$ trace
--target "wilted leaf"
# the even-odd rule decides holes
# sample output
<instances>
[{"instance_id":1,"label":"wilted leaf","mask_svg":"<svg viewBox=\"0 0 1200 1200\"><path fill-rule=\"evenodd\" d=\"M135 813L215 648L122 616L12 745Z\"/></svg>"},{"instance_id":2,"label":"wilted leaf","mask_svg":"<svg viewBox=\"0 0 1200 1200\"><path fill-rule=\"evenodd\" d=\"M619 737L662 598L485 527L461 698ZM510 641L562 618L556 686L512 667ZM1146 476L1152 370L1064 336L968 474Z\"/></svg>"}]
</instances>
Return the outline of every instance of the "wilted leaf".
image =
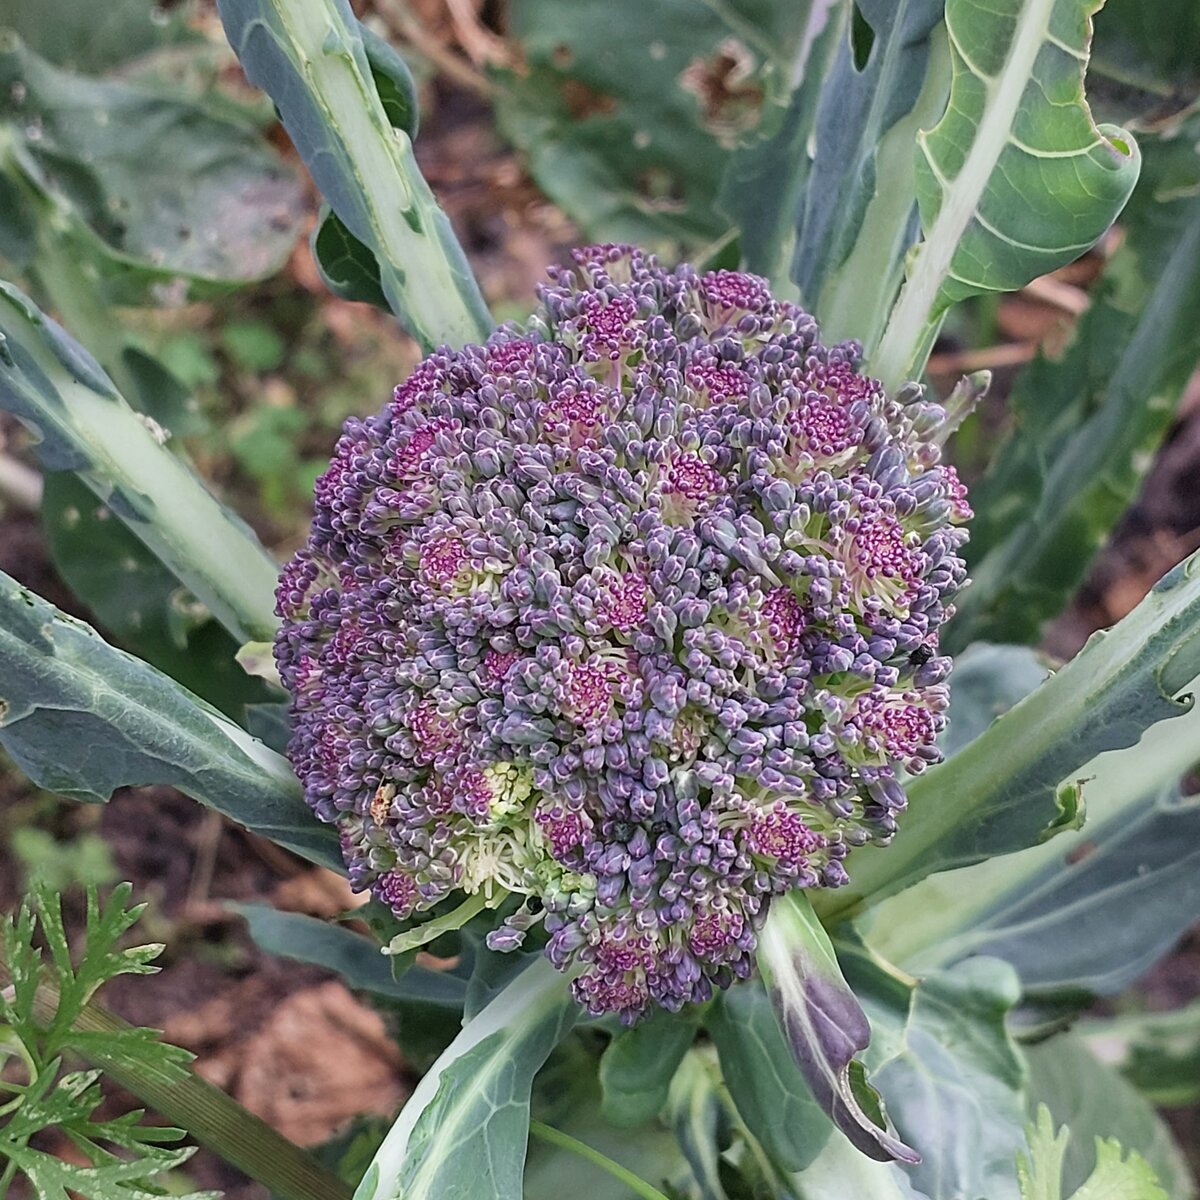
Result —
<instances>
[{"instance_id":1,"label":"wilted leaf","mask_svg":"<svg viewBox=\"0 0 1200 1200\"><path fill-rule=\"evenodd\" d=\"M1024 1130L1024 1068L1005 1021L1020 993L1015 974L1004 962L979 957L948 971L932 972L904 988L866 961L844 956L847 972L870 1017L873 1040L863 1058L899 1132L921 1154L920 1163L903 1167L913 1185L931 1200L957 1200L961 1197L985 1197L989 1200L1017 1200L1012 1167Z\"/></svg>"},{"instance_id":2,"label":"wilted leaf","mask_svg":"<svg viewBox=\"0 0 1200 1200\"><path fill-rule=\"evenodd\" d=\"M756 980L744 982L718 995L703 1021L718 1050L723 1077L742 1120L781 1171L801 1172L814 1160L830 1137L840 1137L812 1094L791 1053L762 983Z\"/></svg>"},{"instance_id":3,"label":"wilted leaf","mask_svg":"<svg viewBox=\"0 0 1200 1200\"><path fill-rule=\"evenodd\" d=\"M153 282L179 280L200 291L264 277L278 268L295 241L303 208L299 183L257 131L211 113L192 101L170 98L125 82L83 78L51 66L7 33L0 35L0 122L6 122L10 146L2 165L19 179L42 221L54 220L53 236L85 263L108 303L142 303Z\"/></svg>"},{"instance_id":4,"label":"wilted leaf","mask_svg":"<svg viewBox=\"0 0 1200 1200\"><path fill-rule=\"evenodd\" d=\"M633 0L608 0L603 4L564 4L554 0L520 0L510 8L510 31L522 60L517 68L499 73L497 113L503 131L529 156L531 170L542 188L594 238L656 244L679 243L693 247L725 234L729 224L715 208L716 189L734 146L758 127L766 105L787 96L804 43L808 14L821 0L781 5L767 0L737 0L716 6L699 0L677 0L648 4Z\"/></svg>"},{"instance_id":5,"label":"wilted leaf","mask_svg":"<svg viewBox=\"0 0 1200 1200\"><path fill-rule=\"evenodd\" d=\"M759 940L758 963L778 1020L801 1073L819 1106L830 1116L839 1130L865 1155L883 1161L894 1159L908 1163L918 1162L920 1156L900 1140L881 1109L878 1096L866 1081L856 1055L869 1044L871 1033L867 1017L842 974L831 943L804 894L796 891L775 899Z\"/></svg>"}]
</instances>

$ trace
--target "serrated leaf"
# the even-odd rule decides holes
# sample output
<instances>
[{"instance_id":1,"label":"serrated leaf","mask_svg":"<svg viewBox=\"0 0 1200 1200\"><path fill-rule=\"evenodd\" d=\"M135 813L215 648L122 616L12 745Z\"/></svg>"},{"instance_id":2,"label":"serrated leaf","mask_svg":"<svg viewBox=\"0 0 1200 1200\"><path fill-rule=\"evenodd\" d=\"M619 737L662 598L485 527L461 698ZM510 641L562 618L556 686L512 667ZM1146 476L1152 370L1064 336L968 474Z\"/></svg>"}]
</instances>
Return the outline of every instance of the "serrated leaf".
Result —
<instances>
[{"instance_id":1,"label":"serrated leaf","mask_svg":"<svg viewBox=\"0 0 1200 1200\"><path fill-rule=\"evenodd\" d=\"M1021 1200L1169 1200L1153 1167L1133 1145L1124 1149L1120 1138L1099 1133L1095 1125L1099 1114L1101 1128L1111 1128L1111 1123L1098 1113L1076 1108L1069 1114L1054 1110L1038 1099L1040 1071L1035 1069L1031 1092L1031 1107L1036 1113L1028 1131L1028 1153L1020 1154L1017 1161ZM1108 1108L1119 1124L1137 1139L1145 1136L1143 1130L1122 1113L1118 1099L1097 1095L1097 1109ZM1091 1085L1102 1085L1105 1081L1076 1054L1056 1057L1059 1066L1077 1068ZM1190 1180L1173 1172L1163 1178L1176 1187L1172 1194L1178 1197L1191 1194ZM1170 1139L1163 1126L1145 1109L1160 1137ZM1062 1080L1068 1088L1076 1088L1081 1079ZM1049 1044L1075 1045L1064 1038ZM1064 1117L1070 1123L1055 1130Z\"/></svg>"},{"instance_id":2,"label":"serrated leaf","mask_svg":"<svg viewBox=\"0 0 1200 1200\"><path fill-rule=\"evenodd\" d=\"M868 1045L871 1034L868 1019L843 976L829 938L802 892L795 891L775 899L760 937L757 960L777 1018L796 1063L816 1101L857 1149L870 1158L915 1163L920 1156L901 1140L879 1106L877 1095L854 1070L856 1055Z\"/></svg>"},{"instance_id":3,"label":"serrated leaf","mask_svg":"<svg viewBox=\"0 0 1200 1200\"><path fill-rule=\"evenodd\" d=\"M1079 1187L1095 1166L1097 1140L1113 1138L1128 1149L1137 1151L1150 1165L1171 1196L1186 1200L1197 1193L1194 1179L1165 1122L1121 1076L1103 1064L1072 1034L1063 1034L1023 1049L1030 1071L1028 1094L1031 1115L1037 1103L1046 1103L1056 1122L1067 1125L1072 1133L1064 1161L1064 1185L1068 1190Z\"/></svg>"},{"instance_id":4,"label":"serrated leaf","mask_svg":"<svg viewBox=\"0 0 1200 1200\"><path fill-rule=\"evenodd\" d=\"M779 1169L786 1172L804 1172L831 1136L839 1136L811 1092L792 1056L761 981L745 981L719 994L704 1015L704 1025L717 1047L723 1076L740 1117Z\"/></svg>"},{"instance_id":5,"label":"serrated leaf","mask_svg":"<svg viewBox=\"0 0 1200 1200\"><path fill-rule=\"evenodd\" d=\"M1112 1140L1098 1142L1096 1168L1086 1182L1072 1195L1071 1200L1170 1200L1166 1192L1159 1186L1156 1175L1146 1162L1135 1152L1125 1153L1120 1144Z\"/></svg>"},{"instance_id":6,"label":"serrated leaf","mask_svg":"<svg viewBox=\"0 0 1200 1200\"><path fill-rule=\"evenodd\" d=\"M170 783L248 828L324 865L341 867L334 834L311 816L287 762L252 738L217 711L150 666L104 643L87 625L59 612L6 576L0 575L0 742L37 785L76 799L105 801L119 786Z\"/></svg>"},{"instance_id":7,"label":"serrated leaf","mask_svg":"<svg viewBox=\"0 0 1200 1200\"><path fill-rule=\"evenodd\" d=\"M1019 378L1009 401L1015 424L982 480L971 491L977 514L966 553L973 581L958 600L958 612L946 635L951 650L976 638L1036 642L1043 623L1059 612L1084 576L1088 564L1132 500L1200 355L1200 328L1194 318L1200 299L1200 118L1193 118L1171 139L1144 138L1143 178L1122 218L1123 241L1090 294L1090 305L1065 352L1057 359L1038 358Z\"/></svg>"},{"instance_id":8,"label":"serrated leaf","mask_svg":"<svg viewBox=\"0 0 1200 1200\"><path fill-rule=\"evenodd\" d=\"M1191 711L1191 701L1181 694L1200 671L1200 554L1195 554L1165 576L1134 611L1108 631L1096 633L1072 661L1003 715L956 756L913 781L908 788L910 805L895 843L887 848L862 847L850 859L851 884L818 900L820 911L829 919L883 899L929 875L1036 845L1082 823L1081 784L1097 754L1134 745L1150 727Z\"/></svg>"},{"instance_id":9,"label":"serrated leaf","mask_svg":"<svg viewBox=\"0 0 1200 1200\"><path fill-rule=\"evenodd\" d=\"M272 97L282 121L324 197L351 237L371 251L377 261L381 289L391 307L426 350L445 343L456 345L484 340L492 324L470 268L445 216L416 165L408 132L392 125L392 118L408 120L398 107L397 73L383 70L384 92L382 96L375 76L387 63L376 42L370 52L347 0L316 0L301 5L282 0L220 0L218 7L228 37L249 79Z\"/></svg>"},{"instance_id":10,"label":"serrated leaf","mask_svg":"<svg viewBox=\"0 0 1200 1200\"><path fill-rule=\"evenodd\" d=\"M401 1112L355 1194L355 1200L421 1200L520 1200L528 1129L530 1094L534 1075L576 1020L578 1010L569 993L569 980L540 956L480 1014L472 1019L424 1077Z\"/></svg>"},{"instance_id":11,"label":"serrated leaf","mask_svg":"<svg viewBox=\"0 0 1200 1200\"><path fill-rule=\"evenodd\" d=\"M111 1028L96 1029L92 1019L99 1010L88 1003L98 988L119 975L149 973L163 946L154 944L123 948L119 944L140 915L143 906L128 907L131 885L121 884L102 905L94 888L88 888L81 955L72 955L61 912L60 897L44 888L22 902L18 914L0 925L0 1016L7 1039L19 1045L23 1071L10 1085L0 1122L0 1160L9 1160L12 1169L22 1172L38 1196L62 1200L78 1195L104 1200L129 1200L158 1194L151 1181L158 1175L183 1163L195 1150L162 1147L182 1137L181 1129L142 1126L140 1110L107 1121L94 1116L102 1098L98 1068L60 1074L64 1048L139 1080L170 1088L185 1080L189 1052L160 1043L154 1030L133 1028L114 1021ZM68 1137L83 1161L63 1160L29 1145L31 1139L49 1129ZM35 923L47 950L40 952L34 938Z\"/></svg>"},{"instance_id":12,"label":"serrated leaf","mask_svg":"<svg viewBox=\"0 0 1200 1200\"><path fill-rule=\"evenodd\" d=\"M170 1149L145 1147L136 1160L128 1161L111 1156L102 1165L82 1166L27 1146L15 1147L0 1147L0 1155L10 1158L28 1179L39 1200L71 1200L75 1196L83 1196L93 1200L161 1200L162 1192L150 1182L155 1176L181 1167L196 1152L194 1147ZM208 1191L188 1193L180 1200L221 1200L221 1193Z\"/></svg>"},{"instance_id":13,"label":"serrated leaf","mask_svg":"<svg viewBox=\"0 0 1200 1200\"><path fill-rule=\"evenodd\" d=\"M392 960L384 956L379 944L347 928L299 914L282 912L261 904L237 904L229 906L247 920L250 934L255 943L266 952L334 971L352 988L397 1000L434 1005L451 1009L462 1009L466 999L466 983L461 975L426 969L412 964L399 975L393 975Z\"/></svg>"},{"instance_id":14,"label":"serrated leaf","mask_svg":"<svg viewBox=\"0 0 1200 1200\"><path fill-rule=\"evenodd\" d=\"M606 1119L619 1126L632 1127L653 1119L666 1103L672 1079L695 1037L695 1023L687 1017L658 1010L633 1027L617 1034L605 1050L599 1065L599 1078L602 1090L601 1110Z\"/></svg>"},{"instance_id":15,"label":"serrated leaf","mask_svg":"<svg viewBox=\"0 0 1200 1200\"><path fill-rule=\"evenodd\" d=\"M72 470L185 586L242 642L271 639L275 626L274 591L278 569L247 526L215 500L189 468L162 445L153 428L123 400L93 357L17 289L0 282L0 407L16 416L38 439L38 453L47 470Z\"/></svg>"},{"instance_id":16,"label":"serrated leaf","mask_svg":"<svg viewBox=\"0 0 1200 1200\"><path fill-rule=\"evenodd\" d=\"M954 62L949 104L941 122L917 138L917 193L923 234L870 370L892 388L921 369L945 310L958 300L983 292L1011 291L1079 256L1093 244L1119 214L1137 179L1140 153L1125 130L1094 124L1084 99L1083 80L1091 37L1090 18L1104 0L946 0L945 20Z\"/></svg>"},{"instance_id":17,"label":"serrated leaf","mask_svg":"<svg viewBox=\"0 0 1200 1200\"><path fill-rule=\"evenodd\" d=\"M70 252L90 266L92 281L108 303L145 303L155 282L172 282L200 295L274 273L285 259L299 231L303 202L298 180L254 129L211 113L193 101L171 97L122 81L83 78L54 67L25 47L13 33L0 34L0 119L8 135L3 167L18 178L27 195L45 200L43 220L54 222L53 236L70 244Z\"/></svg>"},{"instance_id":18,"label":"serrated leaf","mask_svg":"<svg viewBox=\"0 0 1200 1200\"><path fill-rule=\"evenodd\" d=\"M827 6L816 0L782 5L771 0L736 0L718 5L698 0L663 0L651 5L632 0L609 0L604 4L564 4L554 0L520 0L510 7L510 33L522 60L516 69L496 72L500 87L495 106L502 131L529 156L530 168L542 188L594 239L637 242L675 251L679 244L692 248L725 235L729 226L714 204L718 184L735 145L758 129L761 121L777 125L776 105L786 102L803 49L810 10Z\"/></svg>"}]
</instances>

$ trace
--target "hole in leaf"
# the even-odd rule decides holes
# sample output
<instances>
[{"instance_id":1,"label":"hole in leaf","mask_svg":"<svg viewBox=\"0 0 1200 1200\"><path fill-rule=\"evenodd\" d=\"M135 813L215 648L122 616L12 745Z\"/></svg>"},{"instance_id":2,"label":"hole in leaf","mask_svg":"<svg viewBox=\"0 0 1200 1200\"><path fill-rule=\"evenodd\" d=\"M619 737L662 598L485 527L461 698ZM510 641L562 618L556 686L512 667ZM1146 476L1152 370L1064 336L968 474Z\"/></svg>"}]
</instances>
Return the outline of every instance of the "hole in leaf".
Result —
<instances>
[{"instance_id":1,"label":"hole in leaf","mask_svg":"<svg viewBox=\"0 0 1200 1200\"><path fill-rule=\"evenodd\" d=\"M852 17L850 33L852 53L855 69L860 72L866 68L875 39L875 32L863 14L857 2L852 8Z\"/></svg>"},{"instance_id":2,"label":"hole in leaf","mask_svg":"<svg viewBox=\"0 0 1200 1200\"><path fill-rule=\"evenodd\" d=\"M599 91L578 80L570 79L563 84L562 91L563 100L571 116L578 121L589 117L608 115L618 107L614 97Z\"/></svg>"}]
</instances>

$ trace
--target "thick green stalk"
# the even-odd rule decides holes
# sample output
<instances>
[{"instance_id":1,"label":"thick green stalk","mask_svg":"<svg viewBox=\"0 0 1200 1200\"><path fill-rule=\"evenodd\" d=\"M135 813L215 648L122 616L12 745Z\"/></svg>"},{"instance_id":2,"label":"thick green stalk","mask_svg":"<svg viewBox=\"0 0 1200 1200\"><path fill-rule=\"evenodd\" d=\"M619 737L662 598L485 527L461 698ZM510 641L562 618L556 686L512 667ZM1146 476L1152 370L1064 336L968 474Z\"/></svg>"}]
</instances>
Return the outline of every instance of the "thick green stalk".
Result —
<instances>
[{"instance_id":1,"label":"thick green stalk","mask_svg":"<svg viewBox=\"0 0 1200 1200\"><path fill-rule=\"evenodd\" d=\"M44 466L74 471L240 642L270 640L275 629L274 592L278 567L250 530L214 498L194 473L162 444L162 431L130 407L87 351L49 320L19 290L0 283L0 407L9 410L40 437L39 447Z\"/></svg>"},{"instance_id":2,"label":"thick green stalk","mask_svg":"<svg viewBox=\"0 0 1200 1200\"><path fill-rule=\"evenodd\" d=\"M95 1051L80 1055L173 1124L185 1129L195 1140L267 1188L277 1200L349 1200L350 1188L309 1154L217 1088L190 1070L181 1078L165 1079L129 1068L117 1057ZM72 1027L81 1032L109 1034L131 1030L129 1024L94 1001L86 1005ZM39 1021L52 1022L58 1010L58 998L52 986L43 983L35 998L34 1011ZM6 966L0 962L0 986L11 982Z\"/></svg>"},{"instance_id":3,"label":"thick green stalk","mask_svg":"<svg viewBox=\"0 0 1200 1200\"><path fill-rule=\"evenodd\" d=\"M250 80L272 96L283 122L334 214L377 261L380 286L389 304L426 350L445 343L457 346L483 340L493 325L474 277L446 217L417 166L410 136L390 123L374 79L359 26L346 0L220 0L218 7L230 41Z\"/></svg>"}]
</instances>

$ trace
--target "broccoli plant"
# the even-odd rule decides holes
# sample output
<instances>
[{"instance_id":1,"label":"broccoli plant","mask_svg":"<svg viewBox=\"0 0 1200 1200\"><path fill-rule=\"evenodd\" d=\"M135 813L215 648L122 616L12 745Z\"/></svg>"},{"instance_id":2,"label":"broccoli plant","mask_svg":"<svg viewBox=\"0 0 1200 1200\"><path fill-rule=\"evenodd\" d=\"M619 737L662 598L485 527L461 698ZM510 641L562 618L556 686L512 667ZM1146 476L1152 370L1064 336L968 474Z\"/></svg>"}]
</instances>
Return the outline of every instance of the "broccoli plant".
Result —
<instances>
[{"instance_id":1,"label":"broccoli plant","mask_svg":"<svg viewBox=\"0 0 1200 1200\"><path fill-rule=\"evenodd\" d=\"M310 249L332 292L393 311L425 356L390 396L363 397L317 481L309 540L282 568L197 478L112 351L44 314L72 315L32 250L22 289L0 284L0 404L35 432L45 470L71 473L106 504L144 554L222 628L269 703L214 705L7 578L0 582L0 743L38 786L98 802L125 784L168 783L298 854L347 873L374 934L248 906L251 933L265 949L337 969L437 1054L368 1164L345 1168L360 1200L557 1196L590 1162L599 1196L912 1200L1155 1200L1195 1195L1188 1167L1135 1085L1093 1054L1105 1028L1070 1029L1091 998L1118 993L1168 950L1200 910L1200 816L1181 783L1198 758L1193 692L1200 679L1200 561L1193 555L1065 665L1040 657L1036 645L1124 509L1200 354L1200 162L1194 62L1167 45L1200 46L1191 6L1163 5L1163 36L1145 39L1120 1L954 0L509 4L510 60L488 82L501 129L527 153L534 176L594 240L549 271L529 317L495 327L455 234L416 165L417 95L403 58L343 0L218 0L225 32L250 81L266 92L325 201ZM982 298L1015 291L1087 253L1116 223L1097 283L1062 355L1033 361L1011 387L1012 421L969 496L954 466L956 435L988 392L988 372L968 373L941 396L923 379L934 343ZM40 204L66 184L12 137L0 145ZM313 1186L280 1171L291 1155L238 1157L280 1197L308 1197ZM228 1131L208 1128L184 1095L166 1116L232 1158ZM71 297L104 309L106 276L84 271ZM38 255L62 246L32 214ZM444 949L448 970L416 961L422 946ZM120 1082L156 1104L133 1069ZM15 50L11 70L44 71Z\"/></svg>"}]
</instances>

